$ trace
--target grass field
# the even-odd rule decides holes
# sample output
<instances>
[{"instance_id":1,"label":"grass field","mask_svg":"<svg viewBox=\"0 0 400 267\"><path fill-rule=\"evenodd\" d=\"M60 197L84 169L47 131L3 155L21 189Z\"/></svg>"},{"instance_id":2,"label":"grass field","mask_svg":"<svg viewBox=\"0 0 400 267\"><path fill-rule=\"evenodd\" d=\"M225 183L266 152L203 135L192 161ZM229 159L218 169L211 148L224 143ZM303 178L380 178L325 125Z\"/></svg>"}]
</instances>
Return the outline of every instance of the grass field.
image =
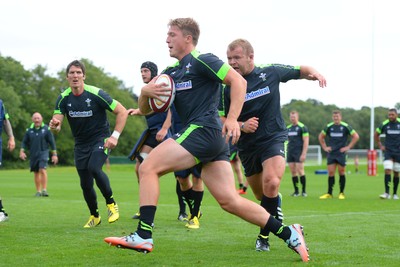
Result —
<instances>
[{"instance_id":1,"label":"grass field","mask_svg":"<svg viewBox=\"0 0 400 267\"><path fill-rule=\"evenodd\" d=\"M144 254L129 250L118 249L108 246L102 239L107 236L120 236L128 234L136 229L137 221L130 218L138 210L138 188L132 165L112 165L109 173L115 198L119 205L121 217L115 224L107 224L104 199L98 194L99 205L103 223L94 229L83 229L89 215L79 184L78 177L74 168L60 167L49 168L49 198L34 198L33 174L26 170L0 170L0 193L11 220L0 224L0 266L303 266L299 256L287 248L283 241L274 236L270 237L271 251L267 253L254 252L254 244L258 231L256 227L224 212L206 190L204 197L200 229L187 231L182 222L177 220L178 211L177 198L175 192L175 180L171 174L161 178L161 195L155 221L154 238L155 248L152 253ZM322 167L307 167L308 198L288 196L293 192L289 172L285 175L280 190L283 195L283 208L286 224L299 223L303 224L311 259L307 266L399 266L400 254L398 249L400 212L400 201L388 200L380 200L377 196L383 192L383 172L380 168L376 177L367 177L366 166L361 166L363 174L347 174L346 199L318 200L319 195L327 192L327 175L314 175L314 170ZM338 177L333 195L338 195ZM254 200L251 191L245 197Z\"/></svg>"}]
</instances>

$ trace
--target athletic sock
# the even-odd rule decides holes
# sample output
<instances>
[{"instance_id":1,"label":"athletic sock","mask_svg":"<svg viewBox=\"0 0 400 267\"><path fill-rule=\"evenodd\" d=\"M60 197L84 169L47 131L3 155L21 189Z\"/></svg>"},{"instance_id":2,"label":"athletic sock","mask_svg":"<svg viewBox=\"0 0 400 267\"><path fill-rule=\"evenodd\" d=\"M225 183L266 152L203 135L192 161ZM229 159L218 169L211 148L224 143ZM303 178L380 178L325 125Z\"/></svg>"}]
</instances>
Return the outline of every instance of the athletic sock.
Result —
<instances>
[{"instance_id":1,"label":"athletic sock","mask_svg":"<svg viewBox=\"0 0 400 267\"><path fill-rule=\"evenodd\" d=\"M243 187L243 183L239 183L239 189L242 189Z\"/></svg>"},{"instance_id":2,"label":"athletic sock","mask_svg":"<svg viewBox=\"0 0 400 267\"><path fill-rule=\"evenodd\" d=\"M265 232L271 232L280 238L286 241L286 240L290 238L291 232L289 228L284 226L284 225L272 216L270 216L267 222L267 223L263 229L264 230L265 228Z\"/></svg>"},{"instance_id":3,"label":"athletic sock","mask_svg":"<svg viewBox=\"0 0 400 267\"><path fill-rule=\"evenodd\" d=\"M294 176L292 177L292 181L294 188L295 192L293 192L297 194L299 193L298 184L299 181L298 176Z\"/></svg>"},{"instance_id":4,"label":"athletic sock","mask_svg":"<svg viewBox=\"0 0 400 267\"><path fill-rule=\"evenodd\" d=\"M398 177L393 177L393 194L397 194L398 187L399 183L399 177L397 176Z\"/></svg>"},{"instance_id":5,"label":"athletic sock","mask_svg":"<svg viewBox=\"0 0 400 267\"><path fill-rule=\"evenodd\" d=\"M391 181L391 175L389 174L385 174L384 179L385 193L389 194L389 185Z\"/></svg>"},{"instance_id":6,"label":"athletic sock","mask_svg":"<svg viewBox=\"0 0 400 267\"><path fill-rule=\"evenodd\" d=\"M193 199L193 209L191 215L192 219L195 216L199 217L201 203L203 198L204 192L205 191L194 191L193 189L192 193Z\"/></svg>"},{"instance_id":7,"label":"athletic sock","mask_svg":"<svg viewBox=\"0 0 400 267\"><path fill-rule=\"evenodd\" d=\"M340 189L340 193L343 193L345 188L346 180L346 179L345 175L340 175L339 180Z\"/></svg>"},{"instance_id":8,"label":"athletic sock","mask_svg":"<svg viewBox=\"0 0 400 267\"><path fill-rule=\"evenodd\" d=\"M182 191L183 196L189 208L190 215L191 214L193 214L194 201L193 196L193 192L194 192L192 188L189 189L185 191Z\"/></svg>"},{"instance_id":9,"label":"athletic sock","mask_svg":"<svg viewBox=\"0 0 400 267\"><path fill-rule=\"evenodd\" d=\"M180 187L180 184L178 180L176 180L176 193L178 198L179 210L180 210L179 212L180 214L185 213L186 209L186 205L185 205L183 193Z\"/></svg>"},{"instance_id":10,"label":"athletic sock","mask_svg":"<svg viewBox=\"0 0 400 267\"><path fill-rule=\"evenodd\" d=\"M332 195L334 183L335 183L335 177L333 176L329 176L328 179L328 194Z\"/></svg>"},{"instance_id":11,"label":"athletic sock","mask_svg":"<svg viewBox=\"0 0 400 267\"><path fill-rule=\"evenodd\" d=\"M272 198L266 197L268 196L263 195L260 205L272 216L270 217L274 217L277 215L277 211L279 199L279 196ZM265 228L260 229L260 234L264 236L268 236L270 231L264 227Z\"/></svg>"},{"instance_id":12,"label":"athletic sock","mask_svg":"<svg viewBox=\"0 0 400 267\"><path fill-rule=\"evenodd\" d=\"M139 236L145 239L151 238L152 236L152 232L154 225L154 219L157 206L143 206L141 207L140 208L140 219L138 223L137 231L136 231Z\"/></svg>"},{"instance_id":13,"label":"athletic sock","mask_svg":"<svg viewBox=\"0 0 400 267\"><path fill-rule=\"evenodd\" d=\"M300 181L302 185L302 193L306 193L306 177L307 176L304 175L300 176Z\"/></svg>"}]
</instances>

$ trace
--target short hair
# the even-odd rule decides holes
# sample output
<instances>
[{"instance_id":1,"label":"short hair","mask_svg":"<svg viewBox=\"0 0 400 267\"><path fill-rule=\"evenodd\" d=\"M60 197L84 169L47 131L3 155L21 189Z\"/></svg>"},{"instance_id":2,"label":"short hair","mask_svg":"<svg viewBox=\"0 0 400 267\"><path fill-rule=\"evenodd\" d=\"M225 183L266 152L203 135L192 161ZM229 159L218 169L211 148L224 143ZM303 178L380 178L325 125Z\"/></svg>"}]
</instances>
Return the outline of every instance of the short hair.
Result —
<instances>
[{"instance_id":1,"label":"short hair","mask_svg":"<svg viewBox=\"0 0 400 267\"><path fill-rule=\"evenodd\" d=\"M242 48L244 53L245 54L247 55L254 54L254 50L251 44L248 40L241 38L240 38L233 41L228 45L228 49L230 50L234 50L238 46Z\"/></svg>"},{"instance_id":2,"label":"short hair","mask_svg":"<svg viewBox=\"0 0 400 267\"><path fill-rule=\"evenodd\" d=\"M81 69L83 73L84 76L86 72L86 69L84 63L78 60L75 60L73 61L72 62L68 64L66 71L66 75L68 76L69 71L72 66L73 66L81 68Z\"/></svg>"},{"instance_id":3,"label":"short hair","mask_svg":"<svg viewBox=\"0 0 400 267\"><path fill-rule=\"evenodd\" d=\"M389 111L390 112L395 112L393 113L398 114L397 111L398 110L394 108L390 108Z\"/></svg>"},{"instance_id":4,"label":"short hair","mask_svg":"<svg viewBox=\"0 0 400 267\"><path fill-rule=\"evenodd\" d=\"M177 19L170 20L168 24L169 27L174 26L178 27L183 33L184 35L185 36L189 35L193 37L192 38L194 46L196 46L198 42L200 34L200 30L199 25L193 18L175 18Z\"/></svg>"},{"instance_id":5,"label":"short hair","mask_svg":"<svg viewBox=\"0 0 400 267\"><path fill-rule=\"evenodd\" d=\"M339 110L333 110L332 114L337 114L341 115L341 111Z\"/></svg>"}]
</instances>

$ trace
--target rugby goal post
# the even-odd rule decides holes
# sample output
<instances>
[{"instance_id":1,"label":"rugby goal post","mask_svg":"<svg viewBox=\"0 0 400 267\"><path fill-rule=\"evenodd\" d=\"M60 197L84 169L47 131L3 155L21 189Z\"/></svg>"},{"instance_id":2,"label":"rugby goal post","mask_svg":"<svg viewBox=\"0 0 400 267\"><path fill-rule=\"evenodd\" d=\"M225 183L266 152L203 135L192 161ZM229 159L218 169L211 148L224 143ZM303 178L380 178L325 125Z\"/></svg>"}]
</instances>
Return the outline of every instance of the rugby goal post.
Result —
<instances>
[{"instance_id":1,"label":"rugby goal post","mask_svg":"<svg viewBox=\"0 0 400 267\"><path fill-rule=\"evenodd\" d=\"M319 145L309 145L307 152L307 159L306 157L305 165L322 165L322 159L321 146Z\"/></svg>"}]
</instances>

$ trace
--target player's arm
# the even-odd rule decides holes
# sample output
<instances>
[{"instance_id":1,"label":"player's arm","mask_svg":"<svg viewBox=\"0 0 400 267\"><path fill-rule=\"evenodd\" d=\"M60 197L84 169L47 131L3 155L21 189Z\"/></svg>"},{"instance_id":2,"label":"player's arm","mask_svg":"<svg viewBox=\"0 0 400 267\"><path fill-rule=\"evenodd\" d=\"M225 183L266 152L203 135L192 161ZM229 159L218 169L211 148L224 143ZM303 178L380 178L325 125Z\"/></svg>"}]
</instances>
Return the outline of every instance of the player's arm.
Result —
<instances>
[{"instance_id":1,"label":"player's arm","mask_svg":"<svg viewBox=\"0 0 400 267\"><path fill-rule=\"evenodd\" d=\"M358 133L354 131L351 138L351 142L349 143L347 147L348 147L348 150L352 149L357 142L358 142L359 138L359 137Z\"/></svg>"},{"instance_id":2,"label":"player's arm","mask_svg":"<svg viewBox=\"0 0 400 267\"><path fill-rule=\"evenodd\" d=\"M170 129L172 122L171 124L172 118L172 113L170 109L168 109L166 118L161 128L157 133L156 135L156 139L158 142L162 142L167 134L169 129Z\"/></svg>"},{"instance_id":3,"label":"player's arm","mask_svg":"<svg viewBox=\"0 0 400 267\"><path fill-rule=\"evenodd\" d=\"M231 90L230 95L231 102L230 104L229 111L226 117L225 123L223 125L222 133L226 138L227 143L231 135L233 144L237 142L240 136L240 128L237 120L241 112L244 102L246 91L247 83L245 79L237 72L232 68L230 68L227 74L223 80L224 84L230 85Z\"/></svg>"},{"instance_id":4,"label":"player's arm","mask_svg":"<svg viewBox=\"0 0 400 267\"><path fill-rule=\"evenodd\" d=\"M21 143L21 146L19 155L20 159L25 160L26 160L27 156L26 155L25 150L28 146L28 131L26 131L23 139Z\"/></svg>"},{"instance_id":5,"label":"player's arm","mask_svg":"<svg viewBox=\"0 0 400 267\"><path fill-rule=\"evenodd\" d=\"M307 153L309 145L309 135L304 135L306 136L302 136L303 143L303 147L300 159L301 159L302 162L304 162L306 158Z\"/></svg>"},{"instance_id":6,"label":"player's arm","mask_svg":"<svg viewBox=\"0 0 400 267\"><path fill-rule=\"evenodd\" d=\"M118 142L119 137L123 130L125 126L128 115L128 113L126 109L121 103L117 102L117 104L113 111L113 112L116 116L116 121L113 133L111 134L110 138L107 139L104 145L105 148L109 148L112 149L116 147Z\"/></svg>"},{"instance_id":7,"label":"player's arm","mask_svg":"<svg viewBox=\"0 0 400 267\"><path fill-rule=\"evenodd\" d=\"M10 121L8 119L4 119L6 120L3 120L3 125L6 133L9 139L8 140L7 149L11 152L14 150L15 146L15 141L13 133L13 130Z\"/></svg>"},{"instance_id":8,"label":"player's arm","mask_svg":"<svg viewBox=\"0 0 400 267\"><path fill-rule=\"evenodd\" d=\"M331 148L326 145L326 140L325 142L326 133L325 135L324 131L323 131L319 134L318 139L321 146L324 151L329 152L331 151Z\"/></svg>"},{"instance_id":9,"label":"player's arm","mask_svg":"<svg viewBox=\"0 0 400 267\"><path fill-rule=\"evenodd\" d=\"M52 118L49 123L50 130L55 134L57 134L61 129L62 124L64 117L64 115L62 114L54 114Z\"/></svg>"},{"instance_id":10,"label":"player's arm","mask_svg":"<svg viewBox=\"0 0 400 267\"><path fill-rule=\"evenodd\" d=\"M319 86L323 88L326 87L327 82L326 81L325 77L318 72L317 70L312 67L308 66L302 66L304 65L300 66L300 77L301 79L314 80L318 80L319 82Z\"/></svg>"},{"instance_id":11,"label":"player's arm","mask_svg":"<svg viewBox=\"0 0 400 267\"><path fill-rule=\"evenodd\" d=\"M379 128L377 128L374 134L374 138L376 143L381 150L384 150L385 148L381 142L380 139L380 132L378 132Z\"/></svg>"}]
</instances>

